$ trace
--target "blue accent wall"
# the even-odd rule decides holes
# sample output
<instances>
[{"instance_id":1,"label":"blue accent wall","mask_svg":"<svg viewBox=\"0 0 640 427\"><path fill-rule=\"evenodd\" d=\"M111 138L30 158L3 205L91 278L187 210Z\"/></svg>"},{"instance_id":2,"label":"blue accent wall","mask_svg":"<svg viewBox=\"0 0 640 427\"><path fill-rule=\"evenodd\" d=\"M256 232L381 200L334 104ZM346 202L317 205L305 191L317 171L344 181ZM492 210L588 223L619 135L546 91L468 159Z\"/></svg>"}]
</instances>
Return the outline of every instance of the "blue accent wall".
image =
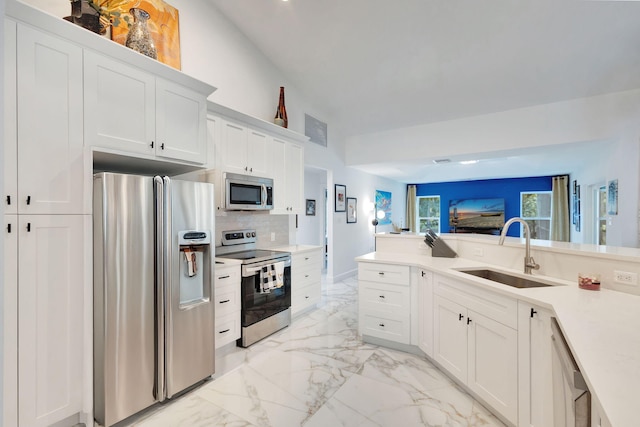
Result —
<instances>
[{"instance_id":1,"label":"blue accent wall","mask_svg":"<svg viewBox=\"0 0 640 427\"><path fill-rule=\"evenodd\" d=\"M464 199L505 198L505 221L513 217L520 216L520 193L527 191L552 191L552 176L536 177L469 181L423 184L416 184L416 196L440 196L441 210L441 232L449 232L449 204L450 200ZM520 237L520 228L514 224L508 231L509 236Z\"/></svg>"}]
</instances>

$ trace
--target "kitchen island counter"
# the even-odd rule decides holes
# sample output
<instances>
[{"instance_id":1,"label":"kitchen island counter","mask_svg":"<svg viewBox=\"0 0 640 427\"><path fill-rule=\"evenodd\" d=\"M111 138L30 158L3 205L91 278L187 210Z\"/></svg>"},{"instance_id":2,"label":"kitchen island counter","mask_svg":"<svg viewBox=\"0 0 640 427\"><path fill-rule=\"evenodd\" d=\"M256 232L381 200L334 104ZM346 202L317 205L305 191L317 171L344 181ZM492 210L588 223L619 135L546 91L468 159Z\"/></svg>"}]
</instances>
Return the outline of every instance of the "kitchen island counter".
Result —
<instances>
[{"instance_id":1,"label":"kitchen island counter","mask_svg":"<svg viewBox=\"0 0 640 427\"><path fill-rule=\"evenodd\" d=\"M591 391L595 395L612 426L637 426L636 408L640 405L640 396L637 392L637 386L640 382L640 303L640 297L606 289L591 291L580 289L575 282L537 275L531 277L556 286L522 289L515 288L486 280L457 271L457 269L485 267L495 268L514 274L523 274L518 271L464 258L433 258L429 254L381 253L377 252L357 257L355 261L404 265L422 268L520 300L539 305L553 311Z\"/></svg>"}]
</instances>

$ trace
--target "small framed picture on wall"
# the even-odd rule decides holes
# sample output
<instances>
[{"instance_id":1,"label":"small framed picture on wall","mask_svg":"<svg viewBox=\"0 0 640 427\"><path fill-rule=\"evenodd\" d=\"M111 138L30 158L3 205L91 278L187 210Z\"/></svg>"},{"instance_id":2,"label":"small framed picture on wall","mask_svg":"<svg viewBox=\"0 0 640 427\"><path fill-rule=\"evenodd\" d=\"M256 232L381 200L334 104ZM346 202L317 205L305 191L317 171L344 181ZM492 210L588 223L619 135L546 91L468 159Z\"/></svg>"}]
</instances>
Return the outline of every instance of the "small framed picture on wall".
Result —
<instances>
[{"instance_id":1,"label":"small framed picture on wall","mask_svg":"<svg viewBox=\"0 0 640 427\"><path fill-rule=\"evenodd\" d=\"M357 199L355 198L347 197L347 223L356 223L357 221Z\"/></svg>"},{"instance_id":2,"label":"small framed picture on wall","mask_svg":"<svg viewBox=\"0 0 640 427\"><path fill-rule=\"evenodd\" d=\"M316 200L312 199L306 199L306 215L309 216L315 216L316 214Z\"/></svg>"},{"instance_id":3,"label":"small framed picture on wall","mask_svg":"<svg viewBox=\"0 0 640 427\"><path fill-rule=\"evenodd\" d=\"M335 212L346 212L346 185L335 184Z\"/></svg>"}]
</instances>

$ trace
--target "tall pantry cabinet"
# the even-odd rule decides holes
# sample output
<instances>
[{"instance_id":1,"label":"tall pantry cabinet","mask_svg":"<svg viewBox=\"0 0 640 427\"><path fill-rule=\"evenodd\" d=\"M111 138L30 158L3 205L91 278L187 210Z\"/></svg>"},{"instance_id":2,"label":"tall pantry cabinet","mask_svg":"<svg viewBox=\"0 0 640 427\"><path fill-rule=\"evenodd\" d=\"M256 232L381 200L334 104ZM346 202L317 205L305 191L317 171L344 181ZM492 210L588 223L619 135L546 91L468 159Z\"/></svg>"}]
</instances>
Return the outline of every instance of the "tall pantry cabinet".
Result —
<instances>
[{"instance_id":1,"label":"tall pantry cabinet","mask_svg":"<svg viewBox=\"0 0 640 427\"><path fill-rule=\"evenodd\" d=\"M83 96L82 92L83 62L82 48L24 24L5 18L5 91L4 177L5 183L4 205L5 284L4 317L6 336L3 344L5 353L4 425L45 426L64 420L72 424L79 421L79 414L83 412L84 379L89 370L84 366L88 326L83 319L91 298L91 198L88 186L91 166L83 149Z\"/></svg>"}]
</instances>

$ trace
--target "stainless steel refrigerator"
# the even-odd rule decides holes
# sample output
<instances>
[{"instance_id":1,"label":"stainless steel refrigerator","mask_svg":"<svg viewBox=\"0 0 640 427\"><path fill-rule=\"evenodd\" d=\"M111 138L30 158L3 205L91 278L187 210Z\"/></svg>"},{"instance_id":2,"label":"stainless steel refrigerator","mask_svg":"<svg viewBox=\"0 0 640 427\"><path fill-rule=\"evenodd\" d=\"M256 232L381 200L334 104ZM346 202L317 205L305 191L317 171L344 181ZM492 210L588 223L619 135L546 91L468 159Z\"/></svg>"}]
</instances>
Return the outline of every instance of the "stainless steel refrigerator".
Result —
<instances>
[{"instance_id":1,"label":"stainless steel refrigerator","mask_svg":"<svg viewBox=\"0 0 640 427\"><path fill-rule=\"evenodd\" d=\"M96 421L105 426L110 426L156 403L170 398L214 373L214 307L213 298L214 238L214 193L212 184L173 180L166 177L153 177L108 173L94 174L94 411Z\"/></svg>"}]
</instances>

